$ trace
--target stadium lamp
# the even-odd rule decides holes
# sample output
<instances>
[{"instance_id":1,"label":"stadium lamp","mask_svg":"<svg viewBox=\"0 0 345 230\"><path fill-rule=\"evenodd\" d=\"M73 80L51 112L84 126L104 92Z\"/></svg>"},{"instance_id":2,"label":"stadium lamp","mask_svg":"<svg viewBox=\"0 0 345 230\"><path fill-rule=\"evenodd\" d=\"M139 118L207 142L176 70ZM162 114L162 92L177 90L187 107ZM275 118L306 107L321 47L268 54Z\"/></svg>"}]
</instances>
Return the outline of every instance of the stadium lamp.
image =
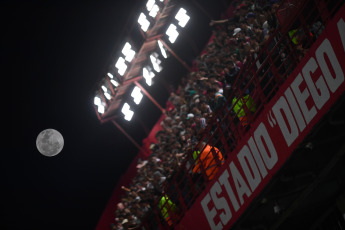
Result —
<instances>
[{"instance_id":1,"label":"stadium lamp","mask_svg":"<svg viewBox=\"0 0 345 230\"><path fill-rule=\"evenodd\" d=\"M180 22L178 23L181 27L185 27L185 26L188 22L190 18L186 13L188 12L183 8L180 8L180 9L176 15L175 18L176 19Z\"/></svg>"},{"instance_id":2,"label":"stadium lamp","mask_svg":"<svg viewBox=\"0 0 345 230\"><path fill-rule=\"evenodd\" d=\"M155 0L148 0L146 6L147 10L150 11L151 11L151 10L155 4Z\"/></svg>"},{"instance_id":3,"label":"stadium lamp","mask_svg":"<svg viewBox=\"0 0 345 230\"><path fill-rule=\"evenodd\" d=\"M98 108L98 113L103 114L105 109L104 104L105 106L105 103L101 101L101 99L97 96L96 95L94 99L94 103Z\"/></svg>"},{"instance_id":4,"label":"stadium lamp","mask_svg":"<svg viewBox=\"0 0 345 230\"><path fill-rule=\"evenodd\" d=\"M108 72L107 74L109 77L109 78L113 79L113 75L112 74Z\"/></svg>"},{"instance_id":5,"label":"stadium lamp","mask_svg":"<svg viewBox=\"0 0 345 230\"><path fill-rule=\"evenodd\" d=\"M159 11L159 7L155 4L154 4L150 11L149 15L153 18L155 18L157 14Z\"/></svg>"},{"instance_id":6,"label":"stadium lamp","mask_svg":"<svg viewBox=\"0 0 345 230\"><path fill-rule=\"evenodd\" d=\"M176 29L178 28L173 24L170 24L170 25L167 30L166 33L167 36L168 34L169 40L172 44L173 43L175 42L179 34Z\"/></svg>"},{"instance_id":7,"label":"stadium lamp","mask_svg":"<svg viewBox=\"0 0 345 230\"><path fill-rule=\"evenodd\" d=\"M104 106L100 105L99 107L98 105L98 112L101 114L103 114L105 109Z\"/></svg>"},{"instance_id":8,"label":"stadium lamp","mask_svg":"<svg viewBox=\"0 0 345 230\"><path fill-rule=\"evenodd\" d=\"M153 67L156 72L160 72L163 69L161 65L159 64L161 64L161 60L159 59L158 58L158 54L155 52L151 54L150 57L151 62Z\"/></svg>"},{"instance_id":9,"label":"stadium lamp","mask_svg":"<svg viewBox=\"0 0 345 230\"><path fill-rule=\"evenodd\" d=\"M119 57L118 61L116 62L115 66L118 70L118 73L122 76L123 76L127 68L127 65L125 63L125 59L123 57Z\"/></svg>"},{"instance_id":10,"label":"stadium lamp","mask_svg":"<svg viewBox=\"0 0 345 230\"><path fill-rule=\"evenodd\" d=\"M145 32L147 31L150 25L150 23L147 19L145 15L146 14L140 13L140 15L138 19L138 23L140 24L142 30Z\"/></svg>"},{"instance_id":11,"label":"stadium lamp","mask_svg":"<svg viewBox=\"0 0 345 230\"><path fill-rule=\"evenodd\" d=\"M98 106L101 105L101 99L97 96L95 96L94 99L94 104Z\"/></svg>"},{"instance_id":12,"label":"stadium lamp","mask_svg":"<svg viewBox=\"0 0 345 230\"><path fill-rule=\"evenodd\" d=\"M111 99L111 96L108 92L108 88L106 86L102 85L101 87L104 93L103 93L105 97L109 100Z\"/></svg>"},{"instance_id":13,"label":"stadium lamp","mask_svg":"<svg viewBox=\"0 0 345 230\"><path fill-rule=\"evenodd\" d=\"M162 43L160 40L157 40L159 48L160 48L161 53L164 58L167 58L168 56Z\"/></svg>"},{"instance_id":14,"label":"stadium lamp","mask_svg":"<svg viewBox=\"0 0 345 230\"><path fill-rule=\"evenodd\" d=\"M118 85L120 84L116 81L112 79L109 81L116 87L120 86Z\"/></svg>"},{"instance_id":15,"label":"stadium lamp","mask_svg":"<svg viewBox=\"0 0 345 230\"><path fill-rule=\"evenodd\" d=\"M124 119L125 117L125 120L130 121L132 118L134 114L134 112L130 110L130 107L128 103L124 103L123 108L122 106L121 112L125 115Z\"/></svg>"},{"instance_id":16,"label":"stadium lamp","mask_svg":"<svg viewBox=\"0 0 345 230\"><path fill-rule=\"evenodd\" d=\"M148 67L144 67L143 70L143 77L145 78L147 85L151 86L152 84L152 79L155 75L154 72L151 71L149 65Z\"/></svg>"},{"instance_id":17,"label":"stadium lamp","mask_svg":"<svg viewBox=\"0 0 345 230\"><path fill-rule=\"evenodd\" d=\"M109 101L111 99L111 95L107 92L105 92L104 95Z\"/></svg>"},{"instance_id":18,"label":"stadium lamp","mask_svg":"<svg viewBox=\"0 0 345 230\"><path fill-rule=\"evenodd\" d=\"M131 62L133 59L135 55L135 51L131 49L131 45L127 42L126 41L124 48L123 46L122 52L125 56L125 60L129 62Z\"/></svg>"},{"instance_id":19,"label":"stadium lamp","mask_svg":"<svg viewBox=\"0 0 345 230\"><path fill-rule=\"evenodd\" d=\"M140 88L136 86L135 86L131 94L131 95L134 99L134 102L138 105L141 101L143 97L143 93L142 95Z\"/></svg>"}]
</instances>

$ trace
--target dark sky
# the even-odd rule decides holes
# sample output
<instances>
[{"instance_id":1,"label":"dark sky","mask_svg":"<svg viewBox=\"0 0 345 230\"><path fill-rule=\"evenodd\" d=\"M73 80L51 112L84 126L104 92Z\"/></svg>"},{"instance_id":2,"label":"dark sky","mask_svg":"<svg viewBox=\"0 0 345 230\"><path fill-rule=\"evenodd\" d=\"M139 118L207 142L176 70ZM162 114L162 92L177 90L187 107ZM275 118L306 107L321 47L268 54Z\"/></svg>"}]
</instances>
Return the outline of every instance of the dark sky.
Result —
<instances>
[{"instance_id":1,"label":"dark sky","mask_svg":"<svg viewBox=\"0 0 345 230\"><path fill-rule=\"evenodd\" d=\"M119 177L125 170L131 160L137 153L137 149L110 123L101 125L92 106L94 85L98 83L99 77L110 57L124 25L137 0L88 2L81 1L32 1L3 4L7 17L2 20L6 33L2 34L6 42L2 44L2 59L6 66L6 74L2 73L2 77L11 79L11 83L1 85L7 88L8 96L11 100L11 146L1 160L1 175L5 177L0 183L1 192L5 192L1 199L6 205L0 205L3 212L0 223L2 229L94 229L113 190ZM63 151L55 157L45 157L36 150L36 137L43 129L54 128L64 135L65 145Z\"/></svg>"},{"instance_id":2,"label":"dark sky","mask_svg":"<svg viewBox=\"0 0 345 230\"><path fill-rule=\"evenodd\" d=\"M110 123L100 124L96 116L93 106L94 91L114 54L117 44L124 42L126 32L123 28L128 28L127 20L135 20L137 15L130 14L147 1L134 0L114 1L16 1L2 4L1 62L6 67L1 70L1 79L12 79L1 83L5 93L3 101L10 102L10 107L5 112L10 111L9 119L4 120L5 125L11 129L11 144L1 153L0 170L1 211L0 229L94 229L111 195L116 183L138 151L129 140ZM40 154L36 148L36 138L41 131L48 128L57 129L64 137L65 145L61 153L53 157L46 157ZM194 25L189 27L188 31L196 36L199 49L204 46L210 35L208 27L209 18L204 15L194 19ZM143 123L150 129L160 115L159 110L144 97L143 102L147 107L148 113L143 109L137 109L142 112ZM176 66L181 65L172 57L166 65L173 66L172 76L166 75L166 83L176 82L181 71ZM191 56L196 54L195 46L188 44L175 52L186 52L186 46L192 50L186 61L191 64ZM142 133L143 127L128 124L125 128L132 134ZM157 90L150 93L164 106L162 93ZM216 5L206 0L202 0L211 6ZM195 38L179 39L190 42ZM200 31L205 32L207 36L200 36ZM141 137L136 136L138 142L141 143ZM219 15L215 10L212 15ZM160 87L164 91L166 95L168 91Z\"/></svg>"}]
</instances>

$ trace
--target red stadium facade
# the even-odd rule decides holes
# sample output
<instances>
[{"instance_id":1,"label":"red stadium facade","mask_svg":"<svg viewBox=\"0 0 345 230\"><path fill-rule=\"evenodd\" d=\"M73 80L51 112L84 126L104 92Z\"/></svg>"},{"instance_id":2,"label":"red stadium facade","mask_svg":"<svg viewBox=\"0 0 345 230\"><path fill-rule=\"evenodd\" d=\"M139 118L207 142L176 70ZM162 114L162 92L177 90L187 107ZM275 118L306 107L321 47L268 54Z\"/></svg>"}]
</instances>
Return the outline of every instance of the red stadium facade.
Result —
<instances>
[{"instance_id":1,"label":"red stadium facade","mask_svg":"<svg viewBox=\"0 0 345 230\"><path fill-rule=\"evenodd\" d=\"M156 200L152 209L142 222L141 229L288 229L302 227L306 229L345 229L344 215L345 211L345 172L343 168L345 150L344 139L345 73L345 6L343 1L306 0L304 1L283 1L277 11L277 15L280 25L270 37L258 55L249 60L236 79L228 101L209 121L198 144L188 152L180 167L168 182L164 184L163 195ZM193 169L201 159L193 154L203 143L216 147L223 153L224 161L218 160L214 147L209 153L213 158L217 169L215 177L209 182L205 168L201 168L201 174L195 175ZM303 45L309 50L300 58L290 35L292 30L302 31L305 41ZM235 108L242 99L246 91L250 91L253 102L250 106L243 102L239 110ZM310 27L317 23L322 23L317 36L310 33ZM238 120L239 111L246 113L246 126ZM177 209L167 202L161 203L163 197L176 204ZM100 220L99 226L104 226L104 221ZM328 228L332 224L340 227ZM341 121L334 121L339 116Z\"/></svg>"},{"instance_id":2,"label":"red stadium facade","mask_svg":"<svg viewBox=\"0 0 345 230\"><path fill-rule=\"evenodd\" d=\"M275 174L283 165L297 147L320 120L330 109L340 96L344 93L345 87L344 75L345 69L345 7L343 6L329 24L323 34L315 43L308 54L279 89L277 93L253 124L250 130L229 157L215 179L213 179L184 216L176 229L208 229L204 226L209 226L209 229L229 229L264 188Z\"/></svg>"}]
</instances>

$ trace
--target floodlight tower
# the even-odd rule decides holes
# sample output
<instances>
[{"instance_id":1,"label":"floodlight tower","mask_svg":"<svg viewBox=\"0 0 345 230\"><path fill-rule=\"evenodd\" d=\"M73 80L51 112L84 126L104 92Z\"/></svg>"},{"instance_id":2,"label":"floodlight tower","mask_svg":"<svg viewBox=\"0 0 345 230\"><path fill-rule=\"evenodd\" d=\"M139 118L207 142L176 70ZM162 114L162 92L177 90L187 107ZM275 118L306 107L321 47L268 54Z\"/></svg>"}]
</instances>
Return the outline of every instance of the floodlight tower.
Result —
<instances>
[{"instance_id":1,"label":"floodlight tower","mask_svg":"<svg viewBox=\"0 0 345 230\"><path fill-rule=\"evenodd\" d=\"M173 56L190 72L191 68L183 59L179 57L167 43L174 44L182 31L190 19L187 11L183 8L178 8L178 1L174 0L148 0L141 12L138 12L138 28L144 39L144 41L139 49L132 45L130 41L125 41L123 47L119 51L119 56L107 74L95 96L94 101L94 107L98 118L102 123L110 121L140 150L144 151L140 146L116 121L120 116L128 122L135 116L135 108L141 101L144 95L164 114L165 110L145 88L153 85L153 78L163 71L163 60L169 57L170 53ZM146 87L139 83L143 78L146 83Z\"/></svg>"}]
</instances>

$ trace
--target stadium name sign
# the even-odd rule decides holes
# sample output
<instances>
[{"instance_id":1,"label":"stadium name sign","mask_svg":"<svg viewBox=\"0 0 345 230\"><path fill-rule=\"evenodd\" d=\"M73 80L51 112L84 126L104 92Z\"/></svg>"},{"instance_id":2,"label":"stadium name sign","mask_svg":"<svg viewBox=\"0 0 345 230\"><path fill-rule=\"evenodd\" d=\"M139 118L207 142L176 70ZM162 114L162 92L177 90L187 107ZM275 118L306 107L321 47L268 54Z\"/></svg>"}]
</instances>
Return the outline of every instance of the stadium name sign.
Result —
<instances>
[{"instance_id":1,"label":"stadium name sign","mask_svg":"<svg viewBox=\"0 0 345 230\"><path fill-rule=\"evenodd\" d=\"M212 229L228 229L239 217L252 201L268 183L272 177L283 164L305 137L345 90L345 83L344 79L345 67L345 7L342 7L310 50L308 54L289 77L280 90L267 107L253 127L254 132L249 132L243 143L233 152L215 179L204 191L193 206L184 217L179 225L180 229L199 226L208 226ZM199 221L191 223L187 219L194 220L197 216Z\"/></svg>"}]
</instances>

